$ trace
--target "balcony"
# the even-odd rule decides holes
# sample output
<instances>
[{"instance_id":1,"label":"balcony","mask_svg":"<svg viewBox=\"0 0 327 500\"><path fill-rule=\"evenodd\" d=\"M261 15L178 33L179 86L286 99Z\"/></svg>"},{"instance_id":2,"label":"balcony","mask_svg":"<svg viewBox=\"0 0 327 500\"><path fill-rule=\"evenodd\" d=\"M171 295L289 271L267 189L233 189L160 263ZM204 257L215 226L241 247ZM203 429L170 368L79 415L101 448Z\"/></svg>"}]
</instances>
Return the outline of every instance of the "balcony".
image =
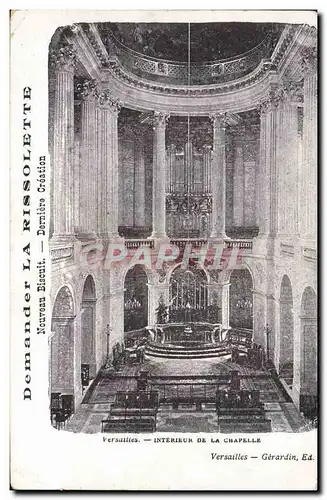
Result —
<instances>
[{"instance_id":1,"label":"balcony","mask_svg":"<svg viewBox=\"0 0 327 500\"><path fill-rule=\"evenodd\" d=\"M210 239L194 238L170 238L170 244L177 247L181 249L185 248L186 244L190 244L194 248L200 248L205 245L210 244ZM252 239L225 239L225 248L230 249L237 249L241 250L252 251L253 242ZM154 240L148 239L136 238L138 239L125 239L124 241L126 248L135 250L140 247L148 247L152 249L154 248Z\"/></svg>"}]
</instances>

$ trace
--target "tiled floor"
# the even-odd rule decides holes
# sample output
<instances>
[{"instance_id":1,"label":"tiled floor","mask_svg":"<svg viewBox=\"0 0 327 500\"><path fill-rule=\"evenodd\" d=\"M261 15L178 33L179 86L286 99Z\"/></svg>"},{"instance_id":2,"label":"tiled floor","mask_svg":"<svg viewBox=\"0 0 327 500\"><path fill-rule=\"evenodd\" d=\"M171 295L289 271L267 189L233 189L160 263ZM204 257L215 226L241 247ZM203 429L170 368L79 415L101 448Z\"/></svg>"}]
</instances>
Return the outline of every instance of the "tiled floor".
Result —
<instances>
[{"instance_id":1,"label":"tiled floor","mask_svg":"<svg viewBox=\"0 0 327 500\"><path fill-rule=\"evenodd\" d=\"M98 433L101 428L101 421L107 417L116 392L120 390L136 390L135 376L142 370L148 370L152 376L158 376L162 377L170 375L182 376L185 381L190 374L203 375L228 374L230 370L237 369L242 374L247 376L241 382L241 389L260 389L261 399L265 403L266 416L271 420L273 432L299 432L304 425L303 419L279 383L274 380L268 373L248 367L237 365L228 361L213 359L184 360L174 359L163 359L147 358L143 365L125 366L122 371L110 376L102 375L97 378L88 390L80 407L64 428L73 432ZM157 432L217 432L217 416L214 410L207 407L206 411L198 412L192 407L184 407L175 412L167 405L162 405L159 410L157 418Z\"/></svg>"}]
</instances>

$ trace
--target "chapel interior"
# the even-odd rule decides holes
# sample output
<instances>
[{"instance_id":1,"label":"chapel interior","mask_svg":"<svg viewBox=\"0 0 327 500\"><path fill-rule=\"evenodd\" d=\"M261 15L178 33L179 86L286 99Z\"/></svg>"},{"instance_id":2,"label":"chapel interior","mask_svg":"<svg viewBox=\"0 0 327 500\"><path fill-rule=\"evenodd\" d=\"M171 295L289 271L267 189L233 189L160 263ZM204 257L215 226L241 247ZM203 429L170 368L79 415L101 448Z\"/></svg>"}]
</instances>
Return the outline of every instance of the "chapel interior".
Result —
<instances>
[{"instance_id":1,"label":"chapel interior","mask_svg":"<svg viewBox=\"0 0 327 500\"><path fill-rule=\"evenodd\" d=\"M106 23L81 23L57 29L49 45L49 149L51 161L51 208L49 241L51 256L51 332L49 344L49 417L54 428L76 432L301 432L317 426L317 217L317 28L301 24L251 23ZM103 263L113 247L127 257L107 266ZM171 245L178 250L175 260L160 252ZM163 257L161 267L153 263Z\"/></svg>"}]
</instances>

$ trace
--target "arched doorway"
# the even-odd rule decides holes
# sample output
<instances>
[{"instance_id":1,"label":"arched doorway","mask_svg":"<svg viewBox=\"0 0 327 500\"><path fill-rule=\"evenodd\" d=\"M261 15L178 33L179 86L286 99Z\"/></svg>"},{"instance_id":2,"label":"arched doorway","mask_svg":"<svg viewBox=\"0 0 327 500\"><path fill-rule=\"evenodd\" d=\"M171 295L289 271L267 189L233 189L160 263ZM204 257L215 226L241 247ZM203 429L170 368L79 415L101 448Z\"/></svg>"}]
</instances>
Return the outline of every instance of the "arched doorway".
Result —
<instances>
[{"instance_id":1,"label":"arched doorway","mask_svg":"<svg viewBox=\"0 0 327 500\"><path fill-rule=\"evenodd\" d=\"M300 376L301 391L300 402L300 410L304 412L307 416L312 417L316 416L317 394L317 299L315 291L310 287L306 287L302 295L300 320L301 328L301 353Z\"/></svg>"},{"instance_id":2,"label":"arched doorway","mask_svg":"<svg viewBox=\"0 0 327 500\"><path fill-rule=\"evenodd\" d=\"M201 269L197 268L191 269L184 269L177 267L172 273L170 281L170 299L169 322L196 322L208 320L208 305L207 278L205 272Z\"/></svg>"},{"instance_id":3,"label":"arched doorway","mask_svg":"<svg viewBox=\"0 0 327 500\"><path fill-rule=\"evenodd\" d=\"M136 264L133 268L129 269L126 275L124 287L125 288L124 295L124 332L132 331L144 328L148 323L148 288L147 284L148 282L146 273L141 265Z\"/></svg>"},{"instance_id":4,"label":"arched doorway","mask_svg":"<svg viewBox=\"0 0 327 500\"><path fill-rule=\"evenodd\" d=\"M253 281L250 272L246 269L236 269L232 271L230 278L230 316L229 320L231 328L244 328L253 330Z\"/></svg>"},{"instance_id":5,"label":"arched doorway","mask_svg":"<svg viewBox=\"0 0 327 500\"><path fill-rule=\"evenodd\" d=\"M95 329L96 307L96 296L94 278L90 275L86 279L84 285L82 299L81 322L81 363L82 381L84 385L88 385L88 380L96 377L96 362Z\"/></svg>"},{"instance_id":6,"label":"arched doorway","mask_svg":"<svg viewBox=\"0 0 327 500\"><path fill-rule=\"evenodd\" d=\"M50 359L50 382L51 394L56 393L74 395L74 322L75 314L73 298L71 292L67 286L63 286L59 291L56 297L53 308L52 316L51 329L52 333Z\"/></svg>"},{"instance_id":7,"label":"arched doorway","mask_svg":"<svg viewBox=\"0 0 327 500\"><path fill-rule=\"evenodd\" d=\"M280 296L280 344L279 367L279 374L285 381L290 388L292 387L293 383L294 350L294 329L293 306L293 299L291 282L287 275L284 275L281 283Z\"/></svg>"}]
</instances>

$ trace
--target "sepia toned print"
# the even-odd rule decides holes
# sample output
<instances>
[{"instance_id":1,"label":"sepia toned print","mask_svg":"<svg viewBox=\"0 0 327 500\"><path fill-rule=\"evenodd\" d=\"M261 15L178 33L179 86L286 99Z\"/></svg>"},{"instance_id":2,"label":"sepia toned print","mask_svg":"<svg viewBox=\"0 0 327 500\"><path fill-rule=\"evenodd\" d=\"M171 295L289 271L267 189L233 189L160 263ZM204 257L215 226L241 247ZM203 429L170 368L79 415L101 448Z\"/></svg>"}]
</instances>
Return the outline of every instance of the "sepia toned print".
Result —
<instances>
[{"instance_id":1,"label":"sepia toned print","mask_svg":"<svg viewBox=\"0 0 327 500\"><path fill-rule=\"evenodd\" d=\"M77 433L241 433L304 432L317 427L317 216L317 28L304 24L238 22L172 23L89 22L60 27L54 33L49 46L49 143L50 165L51 338L49 344L49 418L54 429Z\"/></svg>"}]
</instances>

